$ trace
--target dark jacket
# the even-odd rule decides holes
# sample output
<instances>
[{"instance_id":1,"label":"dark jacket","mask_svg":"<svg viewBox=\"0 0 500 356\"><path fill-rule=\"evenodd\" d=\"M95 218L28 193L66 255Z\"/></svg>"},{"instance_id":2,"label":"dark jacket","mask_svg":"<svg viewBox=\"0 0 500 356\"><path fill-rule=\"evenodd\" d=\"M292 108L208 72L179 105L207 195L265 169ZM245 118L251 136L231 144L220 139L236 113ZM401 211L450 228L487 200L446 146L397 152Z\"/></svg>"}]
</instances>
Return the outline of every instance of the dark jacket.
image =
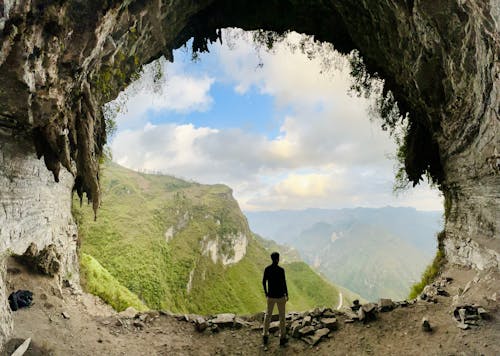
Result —
<instances>
[{"instance_id":1,"label":"dark jacket","mask_svg":"<svg viewBox=\"0 0 500 356\"><path fill-rule=\"evenodd\" d=\"M267 297L276 298L280 298L286 296L288 296L288 292L286 282L285 273L284 269L276 264L271 264L265 268L262 283Z\"/></svg>"}]
</instances>

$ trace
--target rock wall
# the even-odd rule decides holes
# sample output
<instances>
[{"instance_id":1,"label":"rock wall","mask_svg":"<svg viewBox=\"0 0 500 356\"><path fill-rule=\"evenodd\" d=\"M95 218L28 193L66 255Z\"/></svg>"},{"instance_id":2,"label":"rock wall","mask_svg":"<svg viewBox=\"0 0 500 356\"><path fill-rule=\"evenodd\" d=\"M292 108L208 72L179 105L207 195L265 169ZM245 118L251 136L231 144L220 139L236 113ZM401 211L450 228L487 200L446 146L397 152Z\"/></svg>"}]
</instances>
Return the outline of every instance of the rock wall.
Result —
<instances>
[{"instance_id":1,"label":"rock wall","mask_svg":"<svg viewBox=\"0 0 500 356\"><path fill-rule=\"evenodd\" d=\"M53 244L60 257L61 269L57 277L61 280L67 279L77 283L79 279L77 252L77 229L71 214L71 191L74 181L73 176L66 171L61 171L59 183L54 182L53 176L46 168L43 160L37 159L31 143L22 138L0 133L0 284L0 345L2 345L10 329L10 311L7 304L8 291L5 290L5 261L6 257L13 254L22 255L33 241L40 250L49 245Z\"/></svg>"}]
</instances>

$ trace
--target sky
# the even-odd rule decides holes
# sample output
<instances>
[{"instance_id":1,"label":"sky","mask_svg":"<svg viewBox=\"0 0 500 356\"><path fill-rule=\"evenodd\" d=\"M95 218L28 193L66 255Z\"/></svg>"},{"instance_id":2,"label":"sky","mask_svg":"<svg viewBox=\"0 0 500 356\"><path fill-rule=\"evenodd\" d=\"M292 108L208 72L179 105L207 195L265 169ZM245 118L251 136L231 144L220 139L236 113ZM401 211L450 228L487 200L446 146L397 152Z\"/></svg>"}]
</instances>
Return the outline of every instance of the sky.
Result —
<instances>
[{"instance_id":1,"label":"sky","mask_svg":"<svg viewBox=\"0 0 500 356\"><path fill-rule=\"evenodd\" d=\"M157 171L205 184L223 183L231 187L242 209L248 211L261 211L287 209L411 206L419 210L442 210L442 198L437 190L424 183L397 196L393 192L396 145L388 133L381 130L379 121L369 118L370 100L350 94L351 79L346 59L333 51L330 45L313 44L318 52L313 58L296 47L303 41L312 44L311 39L295 33L289 35L284 43L277 43L270 52L258 47L253 43L251 34L236 30L226 30L221 41L211 45L209 53L201 54L195 62L186 47L175 51L173 63L162 60L146 67L140 79L123 92L113 104L121 109L116 118L118 129L110 143L114 161L126 167L141 171ZM163 77L153 83L154 69L161 66Z\"/></svg>"}]
</instances>

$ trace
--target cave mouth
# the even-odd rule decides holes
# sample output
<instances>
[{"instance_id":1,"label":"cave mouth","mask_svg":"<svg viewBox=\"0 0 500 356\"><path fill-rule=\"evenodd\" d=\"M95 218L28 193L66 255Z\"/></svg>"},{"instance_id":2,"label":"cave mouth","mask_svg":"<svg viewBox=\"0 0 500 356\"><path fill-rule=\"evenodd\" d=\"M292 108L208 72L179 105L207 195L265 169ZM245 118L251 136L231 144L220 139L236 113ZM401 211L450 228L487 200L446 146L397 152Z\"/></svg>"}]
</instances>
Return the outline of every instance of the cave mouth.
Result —
<instances>
[{"instance_id":1,"label":"cave mouth","mask_svg":"<svg viewBox=\"0 0 500 356\"><path fill-rule=\"evenodd\" d=\"M386 158L397 149L388 134L381 129L381 120L369 120L369 108L375 100L372 95L367 98L348 93L354 81L349 73L352 69L346 56L342 56L328 44L315 42L311 37L294 33L273 38L273 46L258 41L264 33L231 29L221 31L222 43L211 44L205 53L193 53L186 49L175 50L172 64L160 59L148 65L137 80L114 101L105 105L104 113L116 115L116 132L110 144L113 159L120 164L140 172L172 175L199 182L212 184L225 183L231 187L243 210L262 210L336 208L329 217L323 216L297 231L290 231L289 239L268 234L269 228L261 225L258 234L295 247L305 260L333 282L353 290L367 300L376 300L380 297L407 298L411 285L419 281L421 274L436 252L436 233L442 229L439 211L433 215L434 221L424 213L414 212L418 217L414 220L406 209L366 209L352 221L340 209L351 208L353 215L360 206L381 208L387 205L410 205L422 195L431 196L427 188L420 189L402 203L392 197L394 159ZM335 273L348 255L355 255L355 245L370 245L374 250L370 261L362 261L336 280ZM97 255L87 232L82 244L84 253L88 253L106 267L114 265L102 257L110 254L102 250L103 256ZM406 242L401 227L387 224L398 216L408 231L414 231ZM325 244L324 248L311 252L299 238L309 240L317 246ZM104 206L110 189L109 180L102 181ZM417 203L417 207L427 210L440 210L442 203L435 197L436 203L430 208ZM333 257L324 251L335 252L349 239L354 240ZM105 207L100 210L106 222L110 217ZM385 270L388 265L401 266L391 271ZM377 185L384 186L383 192L374 191ZM433 228L420 230L421 225L429 225ZM101 174L105 180L107 172L106 167ZM376 271L370 276L365 271ZM265 33L267 39L274 35ZM349 279L355 282L351 287Z\"/></svg>"},{"instance_id":2,"label":"cave mouth","mask_svg":"<svg viewBox=\"0 0 500 356\"><path fill-rule=\"evenodd\" d=\"M498 269L500 265L499 224L500 199L498 139L499 76L498 9L495 4L451 1L437 3L408 1L385 2L317 1L256 1L208 0L197 2L135 1L39 2L32 8L20 3L0 5L0 21L2 49L0 56L0 120L2 131L9 139L1 142L4 160L28 163L27 170L11 169L5 182L7 187L38 170L35 181L52 188L41 192L45 200L54 202L53 207L61 207L63 216L71 210L65 201L54 196L66 197L65 190L73 178L63 170L62 185L54 186L34 162L28 162L35 153L27 142L33 138L37 154L57 179L62 165L76 176L76 191L91 198L95 210L99 208L99 161L106 138L102 104L114 99L129 83L137 69L163 55L170 60L174 50L193 38L193 46L197 52L218 38L220 28L235 27L249 30L264 29L281 33L291 30L312 35L318 40L331 43L344 54L356 48L361 52L369 77L375 73L386 80L387 89L392 90L401 113L409 112L410 124L406 142L405 169L411 181L415 183L428 174L437 182L445 197L445 233L442 245L449 263L483 270ZM72 233L47 233L39 237L36 230L18 230L19 211L30 210L38 217L46 205L30 200L30 206L13 199L11 211L3 217L2 233L14 231L17 240L3 239L2 252L14 246L21 254L33 239L47 245L59 238L72 241ZM0 313L0 342L7 333L8 313ZM55 223L67 228L69 219Z\"/></svg>"}]
</instances>

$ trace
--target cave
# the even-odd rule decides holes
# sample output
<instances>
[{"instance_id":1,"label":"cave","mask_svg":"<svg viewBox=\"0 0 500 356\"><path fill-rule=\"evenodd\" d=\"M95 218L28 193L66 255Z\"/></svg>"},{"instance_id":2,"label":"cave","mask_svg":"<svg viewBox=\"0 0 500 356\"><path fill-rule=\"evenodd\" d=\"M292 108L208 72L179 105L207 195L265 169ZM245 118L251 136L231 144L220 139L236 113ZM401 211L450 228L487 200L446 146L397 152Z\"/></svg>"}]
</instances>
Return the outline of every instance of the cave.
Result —
<instances>
[{"instance_id":1,"label":"cave","mask_svg":"<svg viewBox=\"0 0 500 356\"><path fill-rule=\"evenodd\" d=\"M319 1L283 0L260 1L238 0L169 1L159 0L95 1L70 0L64 1L33 0L29 1L5 1L0 4L0 174L1 182L0 195L3 211L0 215L0 298L6 300L3 285L6 254L22 254L33 242L40 250L53 243L61 256L61 280L69 274L77 281L75 225L71 216L71 190L87 196L97 214L100 202L99 161L106 139L106 124L102 110L104 104L112 100L130 83L142 66L162 56L172 61L172 51L193 38L193 51L206 51L208 42L218 40L221 28L236 27L245 30L264 30L279 34L290 30L311 35L317 40L331 43L342 53L358 50L369 74L385 79L385 90L392 92L401 113L407 114L410 120L404 168L415 185L425 176L431 177L445 196L445 234L440 244L450 265L455 264L481 270L500 270L500 238L498 233L500 218L500 110L500 3L496 0L474 3L455 0L435 2L406 0L382 1L363 0L354 3L346 0ZM7 304L0 305L0 345L4 342L11 328Z\"/></svg>"}]
</instances>

